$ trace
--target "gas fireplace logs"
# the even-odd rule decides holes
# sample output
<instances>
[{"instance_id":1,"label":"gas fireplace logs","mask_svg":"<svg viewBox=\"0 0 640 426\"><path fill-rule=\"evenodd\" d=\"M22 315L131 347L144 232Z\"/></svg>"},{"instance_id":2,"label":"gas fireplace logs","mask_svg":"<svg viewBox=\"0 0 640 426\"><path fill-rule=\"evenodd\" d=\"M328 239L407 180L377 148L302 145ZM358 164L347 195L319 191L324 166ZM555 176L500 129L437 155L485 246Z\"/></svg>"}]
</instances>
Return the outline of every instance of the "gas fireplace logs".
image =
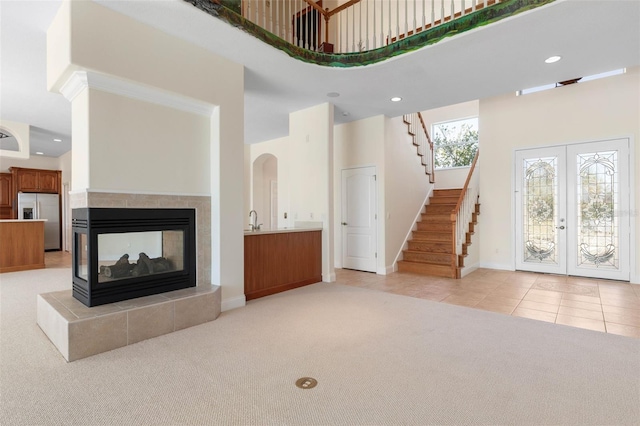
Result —
<instances>
[{"instance_id":1,"label":"gas fireplace logs","mask_svg":"<svg viewBox=\"0 0 640 426\"><path fill-rule=\"evenodd\" d=\"M124 254L115 264L108 266L100 265L100 274L111 279L115 279L148 275L175 270L170 260L162 257L150 259L146 253L140 253L137 263L129 263L129 254Z\"/></svg>"}]
</instances>

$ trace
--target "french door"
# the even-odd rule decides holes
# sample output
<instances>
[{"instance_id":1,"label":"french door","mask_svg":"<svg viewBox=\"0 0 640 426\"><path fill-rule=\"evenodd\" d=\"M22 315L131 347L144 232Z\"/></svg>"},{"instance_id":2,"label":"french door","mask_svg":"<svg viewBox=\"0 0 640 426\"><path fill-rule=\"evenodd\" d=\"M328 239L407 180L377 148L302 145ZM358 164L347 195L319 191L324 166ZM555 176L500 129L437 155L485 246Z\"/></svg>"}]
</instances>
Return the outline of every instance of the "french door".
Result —
<instances>
[{"instance_id":1,"label":"french door","mask_svg":"<svg viewBox=\"0 0 640 426\"><path fill-rule=\"evenodd\" d=\"M629 200L631 192L629 174L629 139L613 140L515 151L516 269L530 271L629 281L630 277Z\"/></svg>"}]
</instances>

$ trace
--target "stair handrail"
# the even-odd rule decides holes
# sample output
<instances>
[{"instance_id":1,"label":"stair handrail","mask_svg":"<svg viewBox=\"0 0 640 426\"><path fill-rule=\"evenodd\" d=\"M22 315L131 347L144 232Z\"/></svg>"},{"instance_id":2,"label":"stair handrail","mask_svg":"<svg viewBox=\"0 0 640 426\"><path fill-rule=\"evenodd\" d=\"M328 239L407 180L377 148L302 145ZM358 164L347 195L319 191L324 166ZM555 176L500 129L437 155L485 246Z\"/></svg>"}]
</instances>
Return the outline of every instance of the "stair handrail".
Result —
<instances>
[{"instance_id":1,"label":"stair handrail","mask_svg":"<svg viewBox=\"0 0 640 426\"><path fill-rule=\"evenodd\" d=\"M408 126L409 133L412 137L413 143L417 148L417 153L421 158L421 163L425 168L426 175L428 175L430 184L435 182L434 153L434 145L427 130L424 120L420 112L414 112L416 113L404 114L403 119Z\"/></svg>"},{"instance_id":2,"label":"stair handrail","mask_svg":"<svg viewBox=\"0 0 640 426\"><path fill-rule=\"evenodd\" d=\"M463 188L461 192L456 205L450 216L452 222L455 222L454 230L455 234L454 249L457 255L462 254L462 246L466 241L466 237L472 217L473 212L475 212L475 206L478 200L479 194L478 182L476 170L476 166L479 156L480 150L478 149L476 153Z\"/></svg>"},{"instance_id":3,"label":"stair handrail","mask_svg":"<svg viewBox=\"0 0 640 426\"><path fill-rule=\"evenodd\" d=\"M417 114L421 123L423 131L426 136L426 140L429 146L430 155L428 160L429 164L427 168L427 174L429 175L430 183L435 183L435 167L434 160L435 162L434 149L434 145L431 139L422 115L419 111Z\"/></svg>"}]
</instances>

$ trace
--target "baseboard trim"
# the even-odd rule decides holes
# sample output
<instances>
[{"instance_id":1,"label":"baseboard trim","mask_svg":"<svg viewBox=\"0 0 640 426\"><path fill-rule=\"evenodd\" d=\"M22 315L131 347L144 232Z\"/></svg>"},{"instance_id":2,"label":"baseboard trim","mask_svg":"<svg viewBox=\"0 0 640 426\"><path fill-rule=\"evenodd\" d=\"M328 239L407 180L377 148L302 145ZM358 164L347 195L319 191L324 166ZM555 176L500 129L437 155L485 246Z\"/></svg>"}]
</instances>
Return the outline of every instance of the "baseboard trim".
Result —
<instances>
[{"instance_id":1,"label":"baseboard trim","mask_svg":"<svg viewBox=\"0 0 640 426\"><path fill-rule=\"evenodd\" d=\"M336 280L336 276L335 271L329 274L322 274L322 282L335 282Z\"/></svg>"},{"instance_id":2,"label":"baseboard trim","mask_svg":"<svg viewBox=\"0 0 640 426\"><path fill-rule=\"evenodd\" d=\"M224 312L234 309L246 306L246 298L244 295L238 297L222 300L221 305L221 311Z\"/></svg>"},{"instance_id":3,"label":"baseboard trim","mask_svg":"<svg viewBox=\"0 0 640 426\"><path fill-rule=\"evenodd\" d=\"M475 264L464 267L461 271L461 278L462 278L479 269L479 263L475 263Z\"/></svg>"},{"instance_id":4,"label":"baseboard trim","mask_svg":"<svg viewBox=\"0 0 640 426\"><path fill-rule=\"evenodd\" d=\"M397 263L394 262L394 264L389 266L383 267L378 269L376 273L379 275L387 275L397 271Z\"/></svg>"},{"instance_id":5,"label":"baseboard trim","mask_svg":"<svg viewBox=\"0 0 640 426\"><path fill-rule=\"evenodd\" d=\"M510 265L498 263L486 262L480 262L479 265L480 268L483 268L501 270L514 271L514 268Z\"/></svg>"}]
</instances>

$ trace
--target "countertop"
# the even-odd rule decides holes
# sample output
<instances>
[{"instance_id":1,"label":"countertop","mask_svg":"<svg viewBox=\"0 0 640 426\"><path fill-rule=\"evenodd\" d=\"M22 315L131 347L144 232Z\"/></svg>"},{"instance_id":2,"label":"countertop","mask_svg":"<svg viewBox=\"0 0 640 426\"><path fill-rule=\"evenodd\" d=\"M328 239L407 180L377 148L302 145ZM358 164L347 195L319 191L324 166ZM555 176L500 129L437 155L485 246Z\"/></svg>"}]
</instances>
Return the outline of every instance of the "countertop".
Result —
<instances>
[{"instance_id":1,"label":"countertop","mask_svg":"<svg viewBox=\"0 0 640 426\"><path fill-rule=\"evenodd\" d=\"M4 223L21 222L27 223L28 222L45 222L48 220L46 219L0 219L0 223Z\"/></svg>"},{"instance_id":2,"label":"countertop","mask_svg":"<svg viewBox=\"0 0 640 426\"><path fill-rule=\"evenodd\" d=\"M256 231L245 230L244 233L245 236L262 235L268 234L283 233L305 232L314 231L321 231L323 228L278 228L276 229L268 229Z\"/></svg>"}]
</instances>

